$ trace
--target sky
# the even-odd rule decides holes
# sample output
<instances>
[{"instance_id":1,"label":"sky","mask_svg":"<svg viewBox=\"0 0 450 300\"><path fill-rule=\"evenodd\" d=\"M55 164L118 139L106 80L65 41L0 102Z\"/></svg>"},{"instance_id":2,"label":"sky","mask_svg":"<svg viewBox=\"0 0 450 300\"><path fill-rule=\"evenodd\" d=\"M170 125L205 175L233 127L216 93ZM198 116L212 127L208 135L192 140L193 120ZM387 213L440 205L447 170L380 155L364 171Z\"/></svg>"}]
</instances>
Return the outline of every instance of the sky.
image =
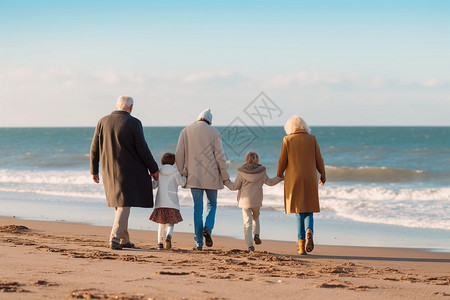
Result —
<instances>
[{"instance_id":1,"label":"sky","mask_svg":"<svg viewBox=\"0 0 450 300\"><path fill-rule=\"evenodd\" d=\"M0 100L1 110L0 127L61 126L95 126L98 119L114 110L117 96L130 94L135 100L133 114L146 126L184 126L195 121L200 111L210 107L213 115L213 124L225 126L237 122L250 126L257 125L250 110L271 114L264 106L268 103L277 109L263 125L282 125L291 115L298 114L311 126L450 126L450 1L385 0L369 1L310 0L306 1L245 1L96 1L0 0Z\"/></svg>"}]
</instances>

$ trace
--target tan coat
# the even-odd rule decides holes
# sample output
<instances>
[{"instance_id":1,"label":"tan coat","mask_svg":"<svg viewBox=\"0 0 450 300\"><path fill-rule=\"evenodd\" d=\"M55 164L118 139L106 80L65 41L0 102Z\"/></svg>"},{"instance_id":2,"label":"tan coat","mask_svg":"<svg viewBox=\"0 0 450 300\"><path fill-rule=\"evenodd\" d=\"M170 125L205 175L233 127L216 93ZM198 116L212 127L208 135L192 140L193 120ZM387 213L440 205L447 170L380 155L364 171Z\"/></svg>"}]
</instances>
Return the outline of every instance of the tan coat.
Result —
<instances>
[{"instance_id":1,"label":"tan coat","mask_svg":"<svg viewBox=\"0 0 450 300\"><path fill-rule=\"evenodd\" d=\"M266 184L270 186L273 186L282 181L282 178L277 177L269 178L266 172L266 168L264 166L257 164L246 164L238 169L238 174L234 183L230 181L225 184L231 190L239 190L237 196L238 206L245 209L252 208L259 208L262 206L263 196L263 185Z\"/></svg>"},{"instance_id":2,"label":"tan coat","mask_svg":"<svg viewBox=\"0 0 450 300\"><path fill-rule=\"evenodd\" d=\"M320 212L318 192L318 181L317 170L321 175L321 180L325 183L325 171L324 162L316 138L305 131L299 131L284 137L281 151L279 159L277 176L282 178L284 172L284 191L285 213L295 213Z\"/></svg>"},{"instance_id":3,"label":"tan coat","mask_svg":"<svg viewBox=\"0 0 450 300\"><path fill-rule=\"evenodd\" d=\"M219 131L215 128L202 121L198 121L188 126L181 131L176 150L176 164L181 174L187 177L186 188L195 188L216 190L224 188L223 181L230 179L227 170L225 157L222 145L222 140Z\"/></svg>"}]
</instances>

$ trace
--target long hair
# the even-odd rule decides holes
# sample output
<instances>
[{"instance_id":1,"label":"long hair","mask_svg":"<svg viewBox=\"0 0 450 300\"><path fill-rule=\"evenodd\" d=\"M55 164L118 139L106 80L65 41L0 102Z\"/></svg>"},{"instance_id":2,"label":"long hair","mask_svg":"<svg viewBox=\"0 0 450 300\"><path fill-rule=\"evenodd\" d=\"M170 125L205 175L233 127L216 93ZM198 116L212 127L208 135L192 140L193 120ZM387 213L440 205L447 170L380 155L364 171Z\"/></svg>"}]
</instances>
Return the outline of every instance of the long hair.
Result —
<instances>
[{"instance_id":1,"label":"long hair","mask_svg":"<svg viewBox=\"0 0 450 300\"><path fill-rule=\"evenodd\" d=\"M285 131L287 135L289 135L299 130L304 130L308 133L312 132L311 131L311 130L307 124L302 118L297 115L295 115L288 119L284 126Z\"/></svg>"}]
</instances>

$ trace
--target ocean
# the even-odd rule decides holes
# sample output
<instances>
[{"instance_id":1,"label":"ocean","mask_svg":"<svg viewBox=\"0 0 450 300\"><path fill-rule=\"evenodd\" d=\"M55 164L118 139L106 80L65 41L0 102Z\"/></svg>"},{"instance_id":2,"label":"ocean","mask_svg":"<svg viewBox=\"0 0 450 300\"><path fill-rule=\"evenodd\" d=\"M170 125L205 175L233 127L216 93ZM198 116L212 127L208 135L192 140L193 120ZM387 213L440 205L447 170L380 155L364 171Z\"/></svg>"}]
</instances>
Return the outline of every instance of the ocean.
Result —
<instances>
[{"instance_id":1,"label":"ocean","mask_svg":"<svg viewBox=\"0 0 450 300\"><path fill-rule=\"evenodd\" d=\"M317 244L362 246L403 247L423 248L435 251L450 251L450 127L312 127L312 133L317 137L326 166L327 180L325 186L319 188L321 212L315 215L315 240ZM111 226L114 217L112 209L107 207L102 184L94 184L89 173L89 150L94 128L0 128L0 215L27 219L74 222ZM221 131L230 175L233 180L247 150L259 152L261 163L266 166L270 177L275 176L282 139L285 135L282 127L245 127L216 127ZM283 182L273 187L264 187L264 205L261 215L261 237L265 239L289 241L297 241L294 215L284 215L283 204ZM219 191L217 216L214 234L243 239L242 212L237 208L236 193L226 189ZM182 127L145 127L144 132L151 151L158 162L163 153L175 151L177 140ZM181 211L185 221L175 226L175 232L193 232L192 215L192 200L189 190L180 188ZM130 227L135 229L156 230L158 225L147 220L152 210L134 208L130 217Z\"/></svg>"}]
</instances>

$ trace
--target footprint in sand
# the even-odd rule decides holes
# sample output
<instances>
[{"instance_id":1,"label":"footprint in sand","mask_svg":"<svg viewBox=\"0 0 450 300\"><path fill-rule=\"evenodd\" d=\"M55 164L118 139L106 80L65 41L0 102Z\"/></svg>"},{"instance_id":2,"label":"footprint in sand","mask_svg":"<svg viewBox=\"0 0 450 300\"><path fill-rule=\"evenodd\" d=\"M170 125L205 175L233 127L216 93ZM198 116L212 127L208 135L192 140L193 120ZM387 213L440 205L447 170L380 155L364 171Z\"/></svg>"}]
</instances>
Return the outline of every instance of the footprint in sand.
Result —
<instances>
[{"instance_id":1,"label":"footprint in sand","mask_svg":"<svg viewBox=\"0 0 450 300\"><path fill-rule=\"evenodd\" d=\"M25 285L18 282L6 282L0 281L0 292L4 292L8 293L19 292L21 293L26 292L30 292L20 287Z\"/></svg>"}]
</instances>

